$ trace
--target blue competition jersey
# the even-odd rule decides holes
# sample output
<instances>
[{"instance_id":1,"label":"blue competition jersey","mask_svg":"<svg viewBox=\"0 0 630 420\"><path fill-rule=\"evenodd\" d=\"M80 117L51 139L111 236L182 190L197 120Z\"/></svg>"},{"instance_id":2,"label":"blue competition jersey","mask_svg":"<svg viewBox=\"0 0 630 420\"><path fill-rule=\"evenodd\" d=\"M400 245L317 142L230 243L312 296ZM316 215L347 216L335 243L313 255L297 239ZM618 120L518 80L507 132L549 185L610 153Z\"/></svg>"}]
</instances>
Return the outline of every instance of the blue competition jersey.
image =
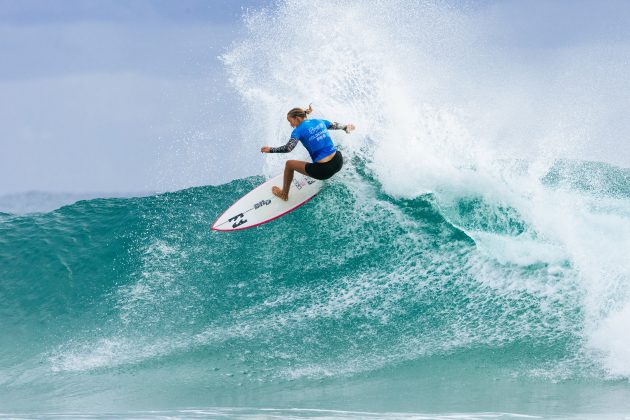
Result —
<instances>
[{"instance_id":1,"label":"blue competition jersey","mask_svg":"<svg viewBox=\"0 0 630 420\"><path fill-rule=\"evenodd\" d=\"M291 138L299 139L302 143L309 153L313 162L320 160L336 151L336 149L328 132L331 122L326 120L310 119L306 119L292 131Z\"/></svg>"}]
</instances>

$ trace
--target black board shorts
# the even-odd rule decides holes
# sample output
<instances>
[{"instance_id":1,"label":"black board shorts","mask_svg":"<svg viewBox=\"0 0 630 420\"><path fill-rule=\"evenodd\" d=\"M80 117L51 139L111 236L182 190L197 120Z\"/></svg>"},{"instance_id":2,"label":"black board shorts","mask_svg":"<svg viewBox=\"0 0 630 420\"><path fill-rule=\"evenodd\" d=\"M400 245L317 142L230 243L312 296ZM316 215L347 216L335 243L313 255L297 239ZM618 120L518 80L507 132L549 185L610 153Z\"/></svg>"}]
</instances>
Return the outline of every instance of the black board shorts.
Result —
<instances>
[{"instance_id":1,"label":"black board shorts","mask_svg":"<svg viewBox=\"0 0 630 420\"><path fill-rule=\"evenodd\" d=\"M343 165L343 158L341 153L338 149L334 156L330 161L323 163L314 162L312 163L307 163L305 166L305 170L307 174L311 177L319 180L323 180L328 179L331 177L341 169Z\"/></svg>"}]
</instances>

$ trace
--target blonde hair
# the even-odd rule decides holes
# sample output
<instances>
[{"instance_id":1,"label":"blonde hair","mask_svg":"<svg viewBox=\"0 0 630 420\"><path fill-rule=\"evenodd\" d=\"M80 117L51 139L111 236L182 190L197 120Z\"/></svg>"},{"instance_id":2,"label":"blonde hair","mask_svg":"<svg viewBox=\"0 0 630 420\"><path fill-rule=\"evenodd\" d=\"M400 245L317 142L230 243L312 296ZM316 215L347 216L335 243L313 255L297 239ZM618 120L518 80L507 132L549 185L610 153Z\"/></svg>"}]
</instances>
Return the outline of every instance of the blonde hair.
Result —
<instances>
[{"instance_id":1,"label":"blonde hair","mask_svg":"<svg viewBox=\"0 0 630 420\"><path fill-rule=\"evenodd\" d=\"M308 108L304 109L297 107L290 110L287 114L288 117L295 118L300 117L306 119L308 116L308 114L312 113L313 110L310 103L308 107Z\"/></svg>"}]
</instances>

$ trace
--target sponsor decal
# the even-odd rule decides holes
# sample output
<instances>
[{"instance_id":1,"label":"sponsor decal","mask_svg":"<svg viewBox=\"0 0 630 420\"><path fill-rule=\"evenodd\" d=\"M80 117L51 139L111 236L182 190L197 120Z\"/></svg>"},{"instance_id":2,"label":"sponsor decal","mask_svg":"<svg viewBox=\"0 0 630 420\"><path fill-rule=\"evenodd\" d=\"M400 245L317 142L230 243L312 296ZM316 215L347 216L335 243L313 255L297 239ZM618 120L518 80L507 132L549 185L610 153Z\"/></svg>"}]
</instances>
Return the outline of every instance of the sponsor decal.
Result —
<instances>
[{"instance_id":1,"label":"sponsor decal","mask_svg":"<svg viewBox=\"0 0 630 420\"><path fill-rule=\"evenodd\" d=\"M271 200L269 199L265 200L261 200L260 202L254 204L254 209L256 210L261 207L264 206L269 205L271 202Z\"/></svg>"},{"instance_id":2,"label":"sponsor decal","mask_svg":"<svg viewBox=\"0 0 630 420\"><path fill-rule=\"evenodd\" d=\"M247 222L248 221L244 218L244 214L242 213L240 213L236 215L235 216L228 219L229 222L235 222L232 224L232 228L235 228Z\"/></svg>"},{"instance_id":3,"label":"sponsor decal","mask_svg":"<svg viewBox=\"0 0 630 420\"><path fill-rule=\"evenodd\" d=\"M293 181L293 185L298 189L303 189L301 188L307 185L310 185L316 182L316 180L311 178L303 178L301 179L294 179Z\"/></svg>"}]
</instances>

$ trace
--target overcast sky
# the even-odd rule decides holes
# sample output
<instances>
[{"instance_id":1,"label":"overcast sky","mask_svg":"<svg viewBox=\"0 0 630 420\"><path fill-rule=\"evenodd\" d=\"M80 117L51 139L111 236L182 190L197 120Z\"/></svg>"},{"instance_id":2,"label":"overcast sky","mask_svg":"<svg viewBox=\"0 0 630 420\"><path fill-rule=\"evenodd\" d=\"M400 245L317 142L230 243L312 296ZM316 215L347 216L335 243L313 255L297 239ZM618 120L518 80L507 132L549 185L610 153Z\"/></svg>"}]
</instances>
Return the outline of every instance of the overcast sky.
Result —
<instances>
[{"instance_id":1,"label":"overcast sky","mask_svg":"<svg viewBox=\"0 0 630 420\"><path fill-rule=\"evenodd\" d=\"M258 150L239 149L239 101L228 84L226 72L218 57L240 38L246 36L242 21L243 10L273 4L270 0L0 0L0 194L30 191L75 192L135 192L172 190L198 185L223 183L234 178L260 173L262 158ZM565 48L586 43L628 43L630 27L630 2L569 0L529 1L505 1L453 2L469 9L478 9L480 24L487 24L497 43L536 52L542 49ZM628 140L614 139L623 142L627 151ZM619 109L620 117L628 111Z\"/></svg>"},{"instance_id":2,"label":"overcast sky","mask_svg":"<svg viewBox=\"0 0 630 420\"><path fill-rule=\"evenodd\" d=\"M263 5L263 0L189 0L167 1L143 0L0 0L0 149L0 194L35 190L66 192L135 192L178 189L193 185L214 184L257 172L250 166L239 167L219 152L221 145L231 142L238 133L232 111L239 107L218 57L244 32L241 17L245 8ZM252 150L251 158L259 158Z\"/></svg>"}]
</instances>

